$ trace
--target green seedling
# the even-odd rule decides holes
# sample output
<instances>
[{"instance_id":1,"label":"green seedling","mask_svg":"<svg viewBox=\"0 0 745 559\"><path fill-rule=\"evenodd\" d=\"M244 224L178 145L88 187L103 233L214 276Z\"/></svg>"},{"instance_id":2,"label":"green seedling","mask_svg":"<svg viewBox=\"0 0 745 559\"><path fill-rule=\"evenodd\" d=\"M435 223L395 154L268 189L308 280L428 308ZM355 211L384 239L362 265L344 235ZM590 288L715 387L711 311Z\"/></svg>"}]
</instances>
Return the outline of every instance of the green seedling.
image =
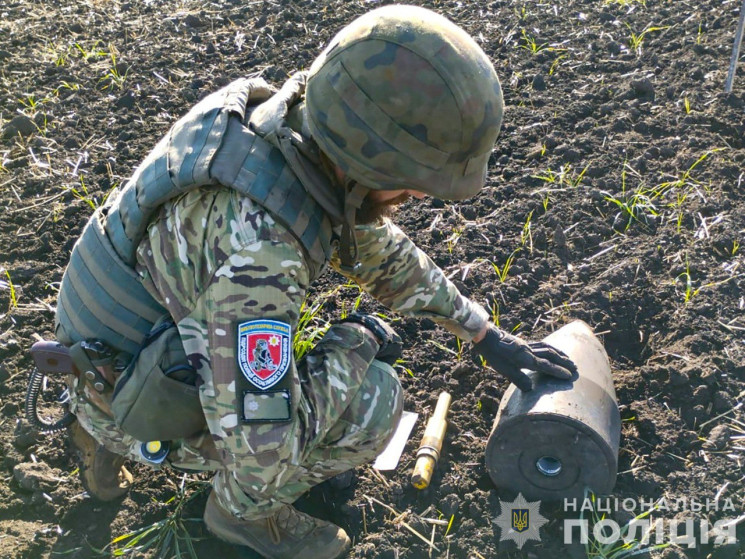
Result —
<instances>
[{"instance_id":1,"label":"green seedling","mask_svg":"<svg viewBox=\"0 0 745 559\"><path fill-rule=\"evenodd\" d=\"M634 221L644 223L641 216L659 216L659 212L652 199L645 192L643 188L639 188L628 195L617 198L605 191L603 191L606 200L617 206L621 210L620 214L627 218L624 230L626 232Z\"/></svg>"},{"instance_id":2,"label":"green seedling","mask_svg":"<svg viewBox=\"0 0 745 559\"><path fill-rule=\"evenodd\" d=\"M456 351L434 340L427 340L427 342L441 350L446 352L454 356L457 361L461 361L463 357L464 346L459 338L455 338L456 346Z\"/></svg>"},{"instance_id":3,"label":"green seedling","mask_svg":"<svg viewBox=\"0 0 745 559\"><path fill-rule=\"evenodd\" d=\"M100 206L98 199L90 194L84 179L83 175L79 175L80 184L80 188L69 187L69 189L74 197L86 203L94 211ZM101 203L105 202L111 190L110 190L104 197Z\"/></svg>"},{"instance_id":4,"label":"green seedling","mask_svg":"<svg viewBox=\"0 0 745 559\"><path fill-rule=\"evenodd\" d=\"M680 292L684 304L690 303L703 289L718 286L739 278L745 274L734 275L718 281L714 281L703 284L695 288L689 264L688 255L685 256L685 270L675 278L674 283L676 290ZM679 290L682 285L682 290Z\"/></svg>"},{"instance_id":5,"label":"green seedling","mask_svg":"<svg viewBox=\"0 0 745 559\"><path fill-rule=\"evenodd\" d=\"M306 298L303 302L300 308L300 315L295 334L293 338L293 350L295 361L299 361L302 358L313 348L315 344L326 332L330 326L330 323L320 317L319 314L323 307L325 302L325 295L321 295L311 302Z\"/></svg>"},{"instance_id":6,"label":"green seedling","mask_svg":"<svg viewBox=\"0 0 745 559\"><path fill-rule=\"evenodd\" d=\"M589 166L589 164L577 174L573 173L571 164L565 164L560 167L559 171L555 171L548 167L542 174L536 175L531 175L531 177L541 180L550 184L555 184L562 187L566 185L575 188L580 186Z\"/></svg>"},{"instance_id":7,"label":"green seedling","mask_svg":"<svg viewBox=\"0 0 745 559\"><path fill-rule=\"evenodd\" d=\"M670 190L681 189L687 186L696 186L701 184L691 176L696 167L706 160L710 156L715 153L722 151L727 148L714 148L701 155L687 170L680 174L676 180L663 182L658 185L654 188L656 196L662 196Z\"/></svg>"},{"instance_id":8,"label":"green seedling","mask_svg":"<svg viewBox=\"0 0 745 559\"><path fill-rule=\"evenodd\" d=\"M683 101L684 109L687 116L691 113L691 107L690 102L687 96L686 96Z\"/></svg>"},{"instance_id":9,"label":"green seedling","mask_svg":"<svg viewBox=\"0 0 745 559\"><path fill-rule=\"evenodd\" d=\"M558 68L560 64L561 60L562 60L567 57L565 56L567 55L560 55L553 61L549 69L549 76L553 76Z\"/></svg>"},{"instance_id":10,"label":"green seedling","mask_svg":"<svg viewBox=\"0 0 745 559\"><path fill-rule=\"evenodd\" d=\"M525 248L527 246L528 251L531 255L533 252L533 243L531 222L533 211L531 211L528 215L522 229L520 238L521 242L521 248Z\"/></svg>"},{"instance_id":11,"label":"green seedling","mask_svg":"<svg viewBox=\"0 0 745 559\"><path fill-rule=\"evenodd\" d=\"M627 524L621 527L618 541L610 543L602 543L594 537L594 526L606 519L605 514L599 515L595 509L596 497L591 491L585 491L585 500L589 497L593 506L588 531L589 537L584 549L588 559L624 559L649 553L654 550L660 550L669 547L671 543L662 543L650 545L645 545L649 539L649 532L642 535L642 540L632 540L628 534L632 524L648 517L658 508L659 501L654 506L638 515ZM584 509L579 516L584 520Z\"/></svg>"},{"instance_id":12,"label":"green seedling","mask_svg":"<svg viewBox=\"0 0 745 559\"><path fill-rule=\"evenodd\" d=\"M630 6L637 4L644 6L646 6L646 0L605 0L604 3L606 5L615 4L620 5L625 7Z\"/></svg>"},{"instance_id":13,"label":"green seedling","mask_svg":"<svg viewBox=\"0 0 745 559\"><path fill-rule=\"evenodd\" d=\"M703 195L701 192L701 183L692 176L695 169L710 156L715 153L725 148L716 148L706 152L702 155L685 171L678 174L678 178L660 183L649 190L651 197L656 200L668 199L664 206L669 209L675 216L677 230L680 231L682 227L682 222L685 214L684 207L687 200L695 195L702 199ZM704 191L709 190L704 186Z\"/></svg>"},{"instance_id":14,"label":"green seedling","mask_svg":"<svg viewBox=\"0 0 745 559\"><path fill-rule=\"evenodd\" d=\"M514 262L516 254L518 253L520 249L515 249L508 257L504 263L501 268L496 263L489 261L501 283L505 282L508 276L510 268Z\"/></svg>"},{"instance_id":15,"label":"green seedling","mask_svg":"<svg viewBox=\"0 0 745 559\"><path fill-rule=\"evenodd\" d=\"M454 227L450 236L446 240L447 247L448 253L452 255L454 249L461 237L465 229L462 225L458 227Z\"/></svg>"},{"instance_id":16,"label":"green seedling","mask_svg":"<svg viewBox=\"0 0 745 559\"><path fill-rule=\"evenodd\" d=\"M520 45L520 48L526 49L534 55L548 47L548 43L538 44L534 38L527 34L526 30L522 30L522 36L524 43Z\"/></svg>"},{"instance_id":17,"label":"green seedling","mask_svg":"<svg viewBox=\"0 0 745 559\"><path fill-rule=\"evenodd\" d=\"M61 90L65 89L71 91L79 91L81 88L80 84L76 83L70 83L66 81L62 81L58 87L53 90L53 95L58 96Z\"/></svg>"},{"instance_id":18,"label":"green seedling","mask_svg":"<svg viewBox=\"0 0 745 559\"><path fill-rule=\"evenodd\" d=\"M25 113L33 115L40 109L41 105L45 104L51 101L50 97L45 97L37 99L35 95L31 94L23 98L19 99L19 103L25 108Z\"/></svg>"},{"instance_id":19,"label":"green seedling","mask_svg":"<svg viewBox=\"0 0 745 559\"><path fill-rule=\"evenodd\" d=\"M103 550L93 550L100 557L120 557L129 555L135 557L178 558L199 559L193 543L198 540L191 536L186 527L188 523L202 523L202 518L183 518L185 506L195 498L210 488L210 483L201 481L186 483L186 475L184 475L177 495L168 500L165 504L175 504L174 508L167 517L152 524L114 538Z\"/></svg>"},{"instance_id":20,"label":"green seedling","mask_svg":"<svg viewBox=\"0 0 745 559\"><path fill-rule=\"evenodd\" d=\"M107 89L116 87L118 89L123 89L128 72L128 70L122 74L118 69L116 54L115 49L111 46L110 54L111 66L103 77L99 81L109 80L108 84L106 84L102 89Z\"/></svg>"},{"instance_id":21,"label":"green seedling","mask_svg":"<svg viewBox=\"0 0 745 559\"><path fill-rule=\"evenodd\" d=\"M357 285L352 283L349 283L344 286L347 287L353 287L358 290L358 294L356 298L352 305L351 311L347 311L347 305L346 300L343 300L341 304L340 318L343 320L348 316L350 312L356 312L361 304L362 299L364 295L364 291Z\"/></svg>"},{"instance_id":22,"label":"green seedling","mask_svg":"<svg viewBox=\"0 0 745 559\"><path fill-rule=\"evenodd\" d=\"M676 290L680 282L684 285L683 295L683 300L686 305L699 293L703 286L698 288L694 288L689 266L688 260L686 257L686 267L685 271L678 275L675 280Z\"/></svg>"},{"instance_id":23,"label":"green seedling","mask_svg":"<svg viewBox=\"0 0 745 559\"><path fill-rule=\"evenodd\" d=\"M89 50L81 43L76 42L73 44L73 48L76 49L81 58L86 62L93 58L100 58L104 57L109 56L109 52L104 50L99 47L102 41L100 40L96 40Z\"/></svg>"},{"instance_id":24,"label":"green seedling","mask_svg":"<svg viewBox=\"0 0 745 559\"><path fill-rule=\"evenodd\" d=\"M68 61L69 51L69 46L65 49L59 52L54 46L48 45L44 48L51 56L52 61L57 67L66 65Z\"/></svg>"},{"instance_id":25,"label":"green seedling","mask_svg":"<svg viewBox=\"0 0 745 559\"><path fill-rule=\"evenodd\" d=\"M455 516L454 514L451 514L451 516L448 522L447 528L445 533L443 537L447 537L452 527L454 522Z\"/></svg>"},{"instance_id":26,"label":"green seedling","mask_svg":"<svg viewBox=\"0 0 745 559\"><path fill-rule=\"evenodd\" d=\"M9 292L9 303L8 310L9 312L17 308L18 306L17 298L16 294L16 290L8 270L3 269L4 274L8 281L0 279L0 289L7 289Z\"/></svg>"},{"instance_id":27,"label":"green seedling","mask_svg":"<svg viewBox=\"0 0 745 559\"><path fill-rule=\"evenodd\" d=\"M500 308L499 304L495 301L493 301L490 306L492 321L497 327L500 327L500 321L501 315Z\"/></svg>"},{"instance_id":28,"label":"green seedling","mask_svg":"<svg viewBox=\"0 0 745 559\"><path fill-rule=\"evenodd\" d=\"M637 56L641 56L643 43L647 34L653 32L661 31L669 28L669 26L647 26L640 34L636 34L628 23L625 23L630 33L628 44L633 51L637 53Z\"/></svg>"},{"instance_id":29,"label":"green seedling","mask_svg":"<svg viewBox=\"0 0 745 559\"><path fill-rule=\"evenodd\" d=\"M622 189L619 198L606 191L601 191L605 200L615 205L621 211L617 214L617 218L622 217L626 219L626 223L623 231L627 231L633 222L645 223L647 216L659 217L659 211L655 202L655 193L654 189L647 188L642 182L635 190L629 192L627 189L627 173L634 170L625 162L622 172Z\"/></svg>"},{"instance_id":30,"label":"green seedling","mask_svg":"<svg viewBox=\"0 0 745 559\"><path fill-rule=\"evenodd\" d=\"M405 373L412 378L416 378L414 373L411 368L406 366L407 361L400 357L394 364L394 368L400 369L401 371Z\"/></svg>"}]
</instances>

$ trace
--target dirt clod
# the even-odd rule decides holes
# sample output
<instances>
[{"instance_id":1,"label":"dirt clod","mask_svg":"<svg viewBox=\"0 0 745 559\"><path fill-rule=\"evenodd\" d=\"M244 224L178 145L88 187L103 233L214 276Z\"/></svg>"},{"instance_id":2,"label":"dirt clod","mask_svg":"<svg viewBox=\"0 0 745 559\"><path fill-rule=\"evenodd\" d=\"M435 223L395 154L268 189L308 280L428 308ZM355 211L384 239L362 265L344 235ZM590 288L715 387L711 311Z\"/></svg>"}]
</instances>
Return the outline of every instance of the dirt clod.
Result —
<instances>
[{"instance_id":1,"label":"dirt clod","mask_svg":"<svg viewBox=\"0 0 745 559\"><path fill-rule=\"evenodd\" d=\"M13 469L13 476L22 488L30 491L45 490L53 490L59 483L60 479L48 465L42 462L36 463L31 462L29 463L23 463L16 465Z\"/></svg>"},{"instance_id":2,"label":"dirt clod","mask_svg":"<svg viewBox=\"0 0 745 559\"><path fill-rule=\"evenodd\" d=\"M25 137L29 136L35 132L37 128L33 120L25 115L17 115L11 119L9 123L4 126L2 138L6 140L18 135Z\"/></svg>"},{"instance_id":3,"label":"dirt clod","mask_svg":"<svg viewBox=\"0 0 745 559\"><path fill-rule=\"evenodd\" d=\"M723 450L730 441L731 428L726 424L722 424L714 427L706 437L707 441L706 445L717 450Z\"/></svg>"}]
</instances>

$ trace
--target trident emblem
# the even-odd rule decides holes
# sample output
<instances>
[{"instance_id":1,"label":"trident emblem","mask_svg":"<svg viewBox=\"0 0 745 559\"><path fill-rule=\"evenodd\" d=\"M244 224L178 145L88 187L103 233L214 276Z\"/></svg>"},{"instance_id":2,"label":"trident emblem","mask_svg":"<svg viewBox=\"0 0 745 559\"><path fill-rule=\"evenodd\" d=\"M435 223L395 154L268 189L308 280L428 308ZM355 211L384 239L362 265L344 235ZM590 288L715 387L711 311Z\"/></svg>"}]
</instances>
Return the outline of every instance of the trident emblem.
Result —
<instances>
[{"instance_id":1,"label":"trident emblem","mask_svg":"<svg viewBox=\"0 0 745 559\"><path fill-rule=\"evenodd\" d=\"M529 509L512 509L512 527L515 531L519 533L523 532L527 530L529 526Z\"/></svg>"}]
</instances>

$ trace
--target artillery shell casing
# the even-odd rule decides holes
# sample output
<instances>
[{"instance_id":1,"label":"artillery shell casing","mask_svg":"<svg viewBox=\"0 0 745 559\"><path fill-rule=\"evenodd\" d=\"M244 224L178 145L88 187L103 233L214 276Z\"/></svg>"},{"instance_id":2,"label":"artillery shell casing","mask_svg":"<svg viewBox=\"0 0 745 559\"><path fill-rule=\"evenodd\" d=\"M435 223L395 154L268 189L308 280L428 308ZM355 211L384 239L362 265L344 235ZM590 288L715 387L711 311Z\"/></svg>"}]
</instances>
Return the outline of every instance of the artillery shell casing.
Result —
<instances>
[{"instance_id":1,"label":"artillery shell casing","mask_svg":"<svg viewBox=\"0 0 745 559\"><path fill-rule=\"evenodd\" d=\"M573 360L579 370L574 382L529 372L534 385L532 392L522 392L512 385L504 395L486 447L486 464L491 477L497 487L520 493L527 499L549 501L583 497L586 486L600 495L610 492L616 480L620 434L620 418L609 360L602 344L587 324L576 320L546 337L545 342L561 350Z\"/></svg>"},{"instance_id":2,"label":"artillery shell casing","mask_svg":"<svg viewBox=\"0 0 745 559\"><path fill-rule=\"evenodd\" d=\"M435 411L427 424L423 438L417 453L417 459L411 481L412 485L418 489L425 489L429 485L436 465L439 458L447 426L446 416L451 400L450 394L443 392L439 397Z\"/></svg>"}]
</instances>

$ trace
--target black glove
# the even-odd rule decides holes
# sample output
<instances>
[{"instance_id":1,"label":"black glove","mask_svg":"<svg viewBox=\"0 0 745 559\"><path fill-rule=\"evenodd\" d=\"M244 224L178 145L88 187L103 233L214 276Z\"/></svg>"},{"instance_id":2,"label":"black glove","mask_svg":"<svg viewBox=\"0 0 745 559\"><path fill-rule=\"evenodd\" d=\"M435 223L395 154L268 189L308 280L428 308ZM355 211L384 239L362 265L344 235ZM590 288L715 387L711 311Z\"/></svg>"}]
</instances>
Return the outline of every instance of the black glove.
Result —
<instances>
[{"instance_id":1,"label":"black glove","mask_svg":"<svg viewBox=\"0 0 745 559\"><path fill-rule=\"evenodd\" d=\"M474 349L485 358L488 364L511 381L522 391L532 391L532 383L530 379L521 369L527 369L565 380L571 379L577 371L576 366L564 353L542 342L526 342L492 325L483 339L474 345Z\"/></svg>"},{"instance_id":2,"label":"black glove","mask_svg":"<svg viewBox=\"0 0 745 559\"><path fill-rule=\"evenodd\" d=\"M338 323L351 322L360 324L364 326L377 338L381 345L374 359L382 361L392 366L402 356L402 339L387 323L375 316L355 312L350 314Z\"/></svg>"}]
</instances>

